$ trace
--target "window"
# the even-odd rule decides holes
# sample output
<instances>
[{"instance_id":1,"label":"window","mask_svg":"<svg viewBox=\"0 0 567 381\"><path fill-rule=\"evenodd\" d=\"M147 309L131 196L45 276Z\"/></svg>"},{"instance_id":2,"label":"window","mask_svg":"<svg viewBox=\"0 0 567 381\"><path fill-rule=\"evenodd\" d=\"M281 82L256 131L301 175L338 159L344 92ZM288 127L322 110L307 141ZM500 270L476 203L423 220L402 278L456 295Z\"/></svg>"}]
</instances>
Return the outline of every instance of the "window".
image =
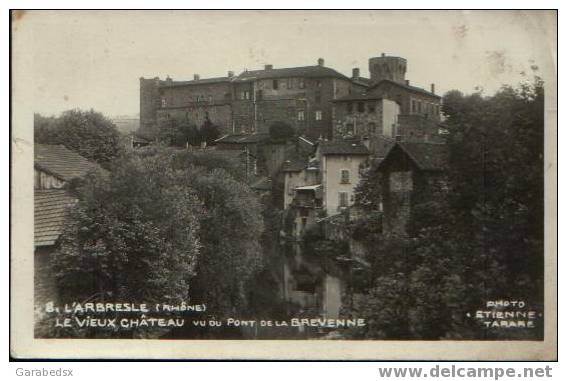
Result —
<instances>
[{"instance_id":1,"label":"window","mask_svg":"<svg viewBox=\"0 0 567 381\"><path fill-rule=\"evenodd\" d=\"M249 100L250 98L250 91L242 91L241 94L241 99L244 100Z\"/></svg>"},{"instance_id":2,"label":"window","mask_svg":"<svg viewBox=\"0 0 567 381\"><path fill-rule=\"evenodd\" d=\"M318 110L316 111L315 112L315 120L319 121L322 120L322 111Z\"/></svg>"},{"instance_id":3,"label":"window","mask_svg":"<svg viewBox=\"0 0 567 381\"><path fill-rule=\"evenodd\" d=\"M316 81L316 86L319 87L323 86L322 85L321 81L319 80Z\"/></svg>"},{"instance_id":4,"label":"window","mask_svg":"<svg viewBox=\"0 0 567 381\"><path fill-rule=\"evenodd\" d=\"M370 113L374 113L375 111L375 104L373 103L369 103L368 106L368 112Z\"/></svg>"},{"instance_id":5,"label":"window","mask_svg":"<svg viewBox=\"0 0 567 381\"><path fill-rule=\"evenodd\" d=\"M315 93L315 103L321 103L321 93L318 89Z\"/></svg>"},{"instance_id":6,"label":"window","mask_svg":"<svg viewBox=\"0 0 567 381\"><path fill-rule=\"evenodd\" d=\"M298 111L298 115L297 116L298 121L304 121L305 119L305 112L303 110L299 110L301 111Z\"/></svg>"},{"instance_id":7,"label":"window","mask_svg":"<svg viewBox=\"0 0 567 381\"><path fill-rule=\"evenodd\" d=\"M300 89L304 89L305 87L305 80L303 79L299 79L299 87Z\"/></svg>"},{"instance_id":8,"label":"window","mask_svg":"<svg viewBox=\"0 0 567 381\"><path fill-rule=\"evenodd\" d=\"M419 101L417 103L417 109L418 113L422 113L422 103L423 102Z\"/></svg>"},{"instance_id":9,"label":"window","mask_svg":"<svg viewBox=\"0 0 567 381\"><path fill-rule=\"evenodd\" d=\"M341 170L341 184L349 184L350 182L350 171L346 169L342 169L344 170Z\"/></svg>"},{"instance_id":10,"label":"window","mask_svg":"<svg viewBox=\"0 0 567 381\"><path fill-rule=\"evenodd\" d=\"M359 113L363 113L365 111L365 107L364 102L358 102L357 105L357 110Z\"/></svg>"},{"instance_id":11,"label":"window","mask_svg":"<svg viewBox=\"0 0 567 381\"><path fill-rule=\"evenodd\" d=\"M347 113L351 114L353 110L353 104L349 102L348 104L347 102Z\"/></svg>"},{"instance_id":12,"label":"window","mask_svg":"<svg viewBox=\"0 0 567 381\"><path fill-rule=\"evenodd\" d=\"M338 197L339 195L339 208L348 207L348 192L339 192Z\"/></svg>"},{"instance_id":13,"label":"window","mask_svg":"<svg viewBox=\"0 0 567 381\"><path fill-rule=\"evenodd\" d=\"M294 79L291 78L287 79L287 87L288 89L292 89L293 87L293 80Z\"/></svg>"},{"instance_id":14,"label":"window","mask_svg":"<svg viewBox=\"0 0 567 381\"><path fill-rule=\"evenodd\" d=\"M263 96L263 90L257 90L256 95L257 100L262 100Z\"/></svg>"},{"instance_id":15,"label":"window","mask_svg":"<svg viewBox=\"0 0 567 381\"><path fill-rule=\"evenodd\" d=\"M411 106L412 112L413 114L417 113L417 102L414 100L411 101L412 108Z\"/></svg>"},{"instance_id":16,"label":"window","mask_svg":"<svg viewBox=\"0 0 567 381\"><path fill-rule=\"evenodd\" d=\"M212 95L209 95L208 98L209 103L213 104L211 103L213 103L213 99Z\"/></svg>"},{"instance_id":17,"label":"window","mask_svg":"<svg viewBox=\"0 0 567 381\"><path fill-rule=\"evenodd\" d=\"M277 79L275 80L273 80L273 89L276 90L278 89L279 85L279 83Z\"/></svg>"},{"instance_id":18,"label":"window","mask_svg":"<svg viewBox=\"0 0 567 381\"><path fill-rule=\"evenodd\" d=\"M161 98L161 107L166 107L166 100L165 98Z\"/></svg>"}]
</instances>

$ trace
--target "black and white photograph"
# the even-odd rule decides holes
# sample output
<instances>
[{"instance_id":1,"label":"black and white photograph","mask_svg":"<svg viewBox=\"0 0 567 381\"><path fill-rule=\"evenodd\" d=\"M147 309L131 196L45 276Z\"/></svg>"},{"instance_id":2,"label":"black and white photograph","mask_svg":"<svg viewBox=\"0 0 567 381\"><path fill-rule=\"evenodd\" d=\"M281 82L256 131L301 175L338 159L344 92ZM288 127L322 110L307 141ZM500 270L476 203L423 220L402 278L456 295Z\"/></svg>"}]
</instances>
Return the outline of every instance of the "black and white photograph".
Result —
<instances>
[{"instance_id":1,"label":"black and white photograph","mask_svg":"<svg viewBox=\"0 0 567 381\"><path fill-rule=\"evenodd\" d=\"M389 352L372 352L381 345L430 343L436 350L397 348L390 356L411 359L555 359L557 328L557 136L557 12L552 10L406 10L298 11L72 10L11 10L12 77L12 286L19 297L12 334L23 357L82 356L80 343L107 346L106 358L120 357L118 346L210 344L203 358L231 357L228 345L258 346L256 354L243 357L286 359L288 354L269 354L262 345L316 345L320 352L293 353L295 359L388 359ZM449 348L454 343L493 344L493 352ZM155 350L155 357L193 358L195 354Z\"/></svg>"}]
</instances>

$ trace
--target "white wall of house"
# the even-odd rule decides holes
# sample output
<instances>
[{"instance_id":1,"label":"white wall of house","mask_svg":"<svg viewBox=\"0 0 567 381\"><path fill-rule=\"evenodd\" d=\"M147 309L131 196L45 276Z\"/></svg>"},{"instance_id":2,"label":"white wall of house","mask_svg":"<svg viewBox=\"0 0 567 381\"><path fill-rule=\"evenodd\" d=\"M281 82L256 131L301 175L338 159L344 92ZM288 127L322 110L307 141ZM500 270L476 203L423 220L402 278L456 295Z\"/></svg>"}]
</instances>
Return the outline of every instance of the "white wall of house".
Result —
<instances>
[{"instance_id":1,"label":"white wall of house","mask_svg":"<svg viewBox=\"0 0 567 381\"><path fill-rule=\"evenodd\" d=\"M302 186L313 185L318 184L318 178L316 170L309 169L305 169L299 172L285 172L284 181L284 209L287 209L293 200L295 196L295 188Z\"/></svg>"},{"instance_id":2,"label":"white wall of house","mask_svg":"<svg viewBox=\"0 0 567 381\"><path fill-rule=\"evenodd\" d=\"M383 135L390 137L395 137L396 132L395 127L398 121L398 116L400 113L400 106L394 101L386 99L382 99L382 117Z\"/></svg>"},{"instance_id":3,"label":"white wall of house","mask_svg":"<svg viewBox=\"0 0 567 381\"><path fill-rule=\"evenodd\" d=\"M43 171L39 170L36 167L34 170L34 189L59 189L64 186L65 182Z\"/></svg>"},{"instance_id":4,"label":"white wall of house","mask_svg":"<svg viewBox=\"0 0 567 381\"><path fill-rule=\"evenodd\" d=\"M360 166L367 160L367 156L363 155L325 155L322 160L323 181L324 193L324 206L329 216L337 214L341 212L340 197L346 198L346 207L353 205L354 201L354 190L360 181ZM348 171L348 182L343 182L343 171ZM347 195L341 196L341 193Z\"/></svg>"}]
</instances>

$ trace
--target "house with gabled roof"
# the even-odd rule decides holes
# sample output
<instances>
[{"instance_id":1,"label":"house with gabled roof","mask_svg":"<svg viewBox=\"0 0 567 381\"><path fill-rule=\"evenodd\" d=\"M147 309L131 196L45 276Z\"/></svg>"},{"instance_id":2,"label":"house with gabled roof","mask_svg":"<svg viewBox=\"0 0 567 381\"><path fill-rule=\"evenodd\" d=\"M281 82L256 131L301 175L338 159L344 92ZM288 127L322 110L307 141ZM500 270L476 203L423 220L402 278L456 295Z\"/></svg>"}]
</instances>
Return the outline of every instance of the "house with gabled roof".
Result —
<instances>
[{"instance_id":1,"label":"house with gabled roof","mask_svg":"<svg viewBox=\"0 0 567 381\"><path fill-rule=\"evenodd\" d=\"M327 215L334 215L346 210L354 204L354 190L359 183L361 176L361 172L367 164L370 154L367 146L362 142L355 140L339 140L337 141L323 141L319 143L316 153L316 157L319 163L319 167L323 196L323 205L326 211Z\"/></svg>"},{"instance_id":2,"label":"house with gabled roof","mask_svg":"<svg viewBox=\"0 0 567 381\"><path fill-rule=\"evenodd\" d=\"M446 144L429 142L398 142L392 147L383 160L379 163L375 169L380 175L376 177L379 183L383 213L383 231L386 236L405 236L407 232L407 225L410 220L413 206L424 197L429 197L436 192L445 192L447 188L446 174L448 159L448 150Z\"/></svg>"},{"instance_id":3,"label":"house with gabled roof","mask_svg":"<svg viewBox=\"0 0 567 381\"><path fill-rule=\"evenodd\" d=\"M82 178L91 171L106 171L97 164L68 149L62 145L51 145L35 144L34 149L34 272L35 301L36 307L48 301L56 301L57 291L51 265L51 255L58 245L60 237L64 230L69 211L79 200L68 191L68 186L71 181Z\"/></svg>"}]
</instances>

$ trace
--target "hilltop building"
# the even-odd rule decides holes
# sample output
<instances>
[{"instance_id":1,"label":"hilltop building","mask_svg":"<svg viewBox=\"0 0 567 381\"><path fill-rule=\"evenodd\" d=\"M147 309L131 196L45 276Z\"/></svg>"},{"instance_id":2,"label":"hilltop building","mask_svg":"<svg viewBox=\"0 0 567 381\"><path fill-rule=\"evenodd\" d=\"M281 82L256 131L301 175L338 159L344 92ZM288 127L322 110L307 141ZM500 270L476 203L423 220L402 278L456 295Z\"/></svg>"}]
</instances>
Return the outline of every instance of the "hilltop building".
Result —
<instances>
[{"instance_id":1,"label":"hilltop building","mask_svg":"<svg viewBox=\"0 0 567 381\"><path fill-rule=\"evenodd\" d=\"M276 68L272 65L266 65L262 70L246 70L238 75L230 70L225 77L201 78L197 73L190 81L175 81L168 76L164 81L157 77L150 79L140 78L140 133L147 137L157 137L161 127L188 123L200 126L208 120L219 127L222 135L266 133L273 122L284 122L294 127L298 133L312 140L322 137L328 139L356 136L375 138L382 136L392 138L405 133L399 122L416 124L414 119L400 118L409 115L418 115L435 123L439 121L440 97L434 94L434 85L429 91L410 85L405 78L407 64L405 59L383 55L369 59L370 78L360 77L360 68L354 68L350 78L326 66L324 59L319 58L316 65L286 68Z\"/></svg>"}]
</instances>

